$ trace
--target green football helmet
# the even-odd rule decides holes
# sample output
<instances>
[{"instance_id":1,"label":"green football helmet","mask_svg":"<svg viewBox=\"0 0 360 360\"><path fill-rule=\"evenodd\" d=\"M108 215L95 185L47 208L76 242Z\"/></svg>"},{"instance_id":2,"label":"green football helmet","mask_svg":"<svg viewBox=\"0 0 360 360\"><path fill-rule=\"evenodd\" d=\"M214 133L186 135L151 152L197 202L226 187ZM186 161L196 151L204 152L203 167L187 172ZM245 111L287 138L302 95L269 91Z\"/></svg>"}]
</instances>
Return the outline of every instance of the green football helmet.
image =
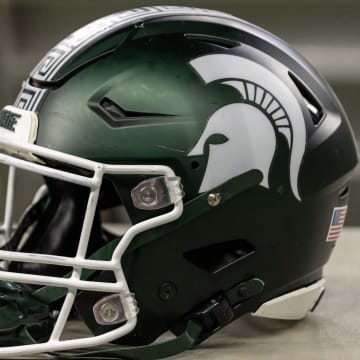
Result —
<instances>
[{"instance_id":1,"label":"green football helmet","mask_svg":"<svg viewBox=\"0 0 360 360\"><path fill-rule=\"evenodd\" d=\"M75 32L52 49L33 71L23 87L14 105L5 107L0 114L0 162L9 166L8 182L0 259L4 268L0 273L0 356L82 350L66 354L150 359L173 355L199 343L244 314L281 319L301 319L317 304L325 288L322 270L329 258L343 227L347 208L350 178L358 161L354 138L346 114L327 83L304 58L275 36L251 24L225 13L195 8L158 6L141 8L114 14L96 21ZM18 168L41 175L44 182L18 223L13 222L14 183ZM93 335L67 340L63 338L64 328L72 316L79 316ZM130 224L122 235L106 226L104 211L120 208L124 210L118 221L128 217ZM175 337L164 342L153 342L169 330ZM98 347L113 342L111 347Z\"/></svg>"}]
</instances>

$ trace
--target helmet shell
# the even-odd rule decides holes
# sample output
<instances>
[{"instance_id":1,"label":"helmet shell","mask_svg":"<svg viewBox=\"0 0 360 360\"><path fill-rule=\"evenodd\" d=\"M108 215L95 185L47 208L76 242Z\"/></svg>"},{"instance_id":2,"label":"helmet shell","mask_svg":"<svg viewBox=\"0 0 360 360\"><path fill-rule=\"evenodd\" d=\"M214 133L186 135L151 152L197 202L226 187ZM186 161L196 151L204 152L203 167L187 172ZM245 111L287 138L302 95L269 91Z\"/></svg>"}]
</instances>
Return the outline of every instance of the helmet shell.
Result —
<instances>
[{"instance_id":1,"label":"helmet shell","mask_svg":"<svg viewBox=\"0 0 360 360\"><path fill-rule=\"evenodd\" d=\"M275 36L249 23L221 13L181 8L177 11L169 9L149 15L140 11L123 15L111 31L102 31L70 54L55 71L47 72L50 57L63 45L55 48L35 70L18 99L18 104L32 107L23 99L26 88L40 94L33 108L39 115L38 145L109 164L163 164L171 167L182 180L186 192L184 214L178 221L136 236L122 262L131 290L135 292L140 308L138 327L121 342L136 344L149 343L168 328L177 333L185 326L187 316L203 303L219 294L226 294L245 280L259 277L265 285L262 293L245 300L240 297L232 303L236 317L248 311L254 311L265 301L318 280L334 246L334 242L326 241L334 208L347 205L347 189L351 174L358 161L354 138L346 115L327 83L304 58ZM264 90L275 94L285 86L288 96L279 100L280 105L291 100L296 104L298 119L291 118L290 132L282 131L256 101L256 95L243 94L232 82L251 84L258 90L262 85L251 80L259 76L245 68L241 79L236 73L219 80L207 81L192 64L198 59L218 55L231 59L245 59L276 79ZM213 115L239 103L246 114L254 107L254 118L268 118L267 132L272 134L274 141L269 143L266 137L251 137L260 130L247 119L238 139L236 132L221 130L204 138L201 153L193 151L206 131ZM239 151L232 151L219 166L218 173L225 172L243 159L251 160L273 148L267 175L255 166L201 191L212 151L232 142L239 145ZM159 212L149 213L133 208L129 192L143 177L109 177L134 224ZM87 313L103 294L83 293L78 298L79 310L94 333L103 333L108 327L100 325ZM221 194L220 206L210 207L207 198L211 192ZM174 296L165 300L161 294L164 284L171 284ZM226 71L222 62L217 62L208 72ZM303 129L300 136L295 134L294 128Z\"/></svg>"}]
</instances>

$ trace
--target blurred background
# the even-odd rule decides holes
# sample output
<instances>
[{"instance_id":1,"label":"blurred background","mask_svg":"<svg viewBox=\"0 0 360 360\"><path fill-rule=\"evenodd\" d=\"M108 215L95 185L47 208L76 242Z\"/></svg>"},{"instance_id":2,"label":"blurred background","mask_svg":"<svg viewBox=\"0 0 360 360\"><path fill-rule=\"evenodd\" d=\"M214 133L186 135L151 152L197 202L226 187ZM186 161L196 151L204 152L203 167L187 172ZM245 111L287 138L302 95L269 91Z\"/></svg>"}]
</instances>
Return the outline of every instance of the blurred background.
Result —
<instances>
[{"instance_id":1,"label":"blurred background","mask_svg":"<svg viewBox=\"0 0 360 360\"><path fill-rule=\"evenodd\" d=\"M326 78L332 86L345 108L352 123L360 149L360 0L207 0L171 1L103 0L99 1L77 0L0 0L0 108L7 104L13 103L20 88L21 82L28 77L29 72L49 49L79 27L104 15L134 7L157 5L179 5L211 8L231 13L266 29L284 39L303 54ZM351 191L352 193L347 221L347 225L360 225L360 169L358 167ZM25 203L37 185L38 180L29 176L22 176L17 185L17 208L22 207L20 202ZM4 202L5 179L5 169L0 169L1 190L0 201Z\"/></svg>"}]
</instances>

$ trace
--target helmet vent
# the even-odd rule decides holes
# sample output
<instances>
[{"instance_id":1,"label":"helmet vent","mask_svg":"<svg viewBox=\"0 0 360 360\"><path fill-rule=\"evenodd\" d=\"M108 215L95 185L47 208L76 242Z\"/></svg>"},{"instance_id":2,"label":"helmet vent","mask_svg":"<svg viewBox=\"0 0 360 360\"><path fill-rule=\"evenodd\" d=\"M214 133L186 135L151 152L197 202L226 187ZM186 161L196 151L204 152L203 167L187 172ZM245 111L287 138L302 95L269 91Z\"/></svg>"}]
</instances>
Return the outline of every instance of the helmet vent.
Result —
<instances>
[{"instance_id":1,"label":"helmet vent","mask_svg":"<svg viewBox=\"0 0 360 360\"><path fill-rule=\"evenodd\" d=\"M229 49L242 45L239 42L233 39L219 37L211 35L201 34L185 34L186 39L194 40L218 46Z\"/></svg>"},{"instance_id":2,"label":"helmet vent","mask_svg":"<svg viewBox=\"0 0 360 360\"><path fill-rule=\"evenodd\" d=\"M120 126L139 125L150 122L154 122L154 123L163 121L163 118L167 118L176 116L176 115L156 113L146 112L130 111L125 109L110 99L105 97L99 102L101 103L96 103L92 101L89 102L89 107L106 121L110 125L116 127Z\"/></svg>"},{"instance_id":3,"label":"helmet vent","mask_svg":"<svg viewBox=\"0 0 360 360\"><path fill-rule=\"evenodd\" d=\"M208 272L215 274L220 272L231 265L255 252L255 248L245 240L233 240L224 242L192 250L185 253L184 254L185 259L194 265Z\"/></svg>"},{"instance_id":4,"label":"helmet vent","mask_svg":"<svg viewBox=\"0 0 360 360\"><path fill-rule=\"evenodd\" d=\"M318 126L324 117L324 111L319 103L314 96L309 90L293 73L289 72L289 76L296 86L304 99L304 100L306 104L314 125Z\"/></svg>"},{"instance_id":5,"label":"helmet vent","mask_svg":"<svg viewBox=\"0 0 360 360\"><path fill-rule=\"evenodd\" d=\"M343 199L347 197L349 194L350 190L350 186L348 185L347 185L339 191L339 199Z\"/></svg>"},{"instance_id":6,"label":"helmet vent","mask_svg":"<svg viewBox=\"0 0 360 360\"><path fill-rule=\"evenodd\" d=\"M115 103L109 99L108 98L104 98L101 102L101 107L113 117L115 118L124 117L128 117L124 109L123 109Z\"/></svg>"},{"instance_id":7,"label":"helmet vent","mask_svg":"<svg viewBox=\"0 0 360 360\"><path fill-rule=\"evenodd\" d=\"M111 100L105 97L101 102L101 106L103 110L104 110L115 119L120 118L128 118L135 117L133 118L150 117L155 117L164 116L168 117L171 116L175 116L173 115L168 114L152 113L142 112L132 111L126 110Z\"/></svg>"}]
</instances>

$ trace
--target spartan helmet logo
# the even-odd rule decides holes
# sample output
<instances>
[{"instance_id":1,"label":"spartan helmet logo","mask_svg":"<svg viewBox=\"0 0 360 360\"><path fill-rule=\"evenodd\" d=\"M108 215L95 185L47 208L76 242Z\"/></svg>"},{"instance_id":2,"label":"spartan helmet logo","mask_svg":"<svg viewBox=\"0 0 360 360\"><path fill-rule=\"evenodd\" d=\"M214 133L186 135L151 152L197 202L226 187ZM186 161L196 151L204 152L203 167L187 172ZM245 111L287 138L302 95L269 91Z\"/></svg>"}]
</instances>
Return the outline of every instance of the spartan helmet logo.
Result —
<instances>
[{"instance_id":1,"label":"spartan helmet logo","mask_svg":"<svg viewBox=\"0 0 360 360\"><path fill-rule=\"evenodd\" d=\"M287 86L277 76L261 65L245 58L233 55L219 54L202 56L189 63L206 84L219 80L225 80L221 83L236 88L240 93L245 102L226 105L215 112L208 121L206 127L197 143L188 154L188 156L203 155L205 145L210 136L221 134L226 141L221 144L210 144L208 164L200 187L199 192L205 192L224 183L229 180L250 170L257 169L263 173L263 179L260 185L269 188L269 172L275 153L278 134L285 136L289 145L290 157L289 175L292 192L299 201L298 178L301 162L305 151L306 135L305 121L299 103L294 95Z\"/></svg>"}]
</instances>

